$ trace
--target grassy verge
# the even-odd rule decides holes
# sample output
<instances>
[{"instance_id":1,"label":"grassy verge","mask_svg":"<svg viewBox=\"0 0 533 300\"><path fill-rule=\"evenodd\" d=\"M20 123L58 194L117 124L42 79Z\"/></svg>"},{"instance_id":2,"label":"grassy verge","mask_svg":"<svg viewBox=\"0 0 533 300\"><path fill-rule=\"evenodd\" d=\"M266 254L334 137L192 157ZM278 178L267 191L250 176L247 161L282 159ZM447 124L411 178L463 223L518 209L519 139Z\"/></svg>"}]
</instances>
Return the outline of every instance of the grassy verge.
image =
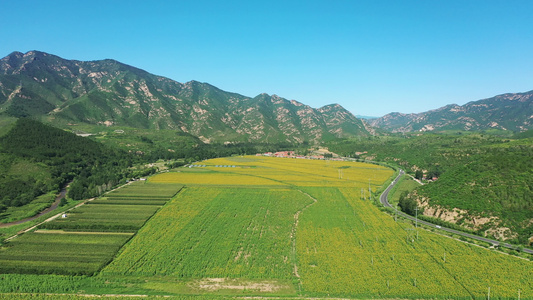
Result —
<instances>
[{"instance_id":1,"label":"grassy verge","mask_svg":"<svg viewBox=\"0 0 533 300\"><path fill-rule=\"evenodd\" d=\"M403 175L400 179L397 185L395 185L389 194L388 200L390 204L394 207L398 204L400 196L404 191L410 192L420 186L421 185L417 182L411 177L407 175Z\"/></svg>"},{"instance_id":2,"label":"grassy verge","mask_svg":"<svg viewBox=\"0 0 533 300\"><path fill-rule=\"evenodd\" d=\"M1 220L4 223L8 223L32 217L44 210L52 205L56 197L55 192L50 192L40 196L28 204L18 207L9 207L3 215L7 216Z\"/></svg>"}]
</instances>

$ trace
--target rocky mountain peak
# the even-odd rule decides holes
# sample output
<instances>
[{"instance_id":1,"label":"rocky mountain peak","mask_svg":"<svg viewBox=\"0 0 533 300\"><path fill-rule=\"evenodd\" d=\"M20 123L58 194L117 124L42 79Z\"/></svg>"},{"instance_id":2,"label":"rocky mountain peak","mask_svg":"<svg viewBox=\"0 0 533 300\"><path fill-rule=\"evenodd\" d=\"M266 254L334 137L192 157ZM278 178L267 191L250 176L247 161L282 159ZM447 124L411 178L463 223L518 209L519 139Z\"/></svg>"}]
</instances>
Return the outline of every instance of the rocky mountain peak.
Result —
<instances>
[{"instance_id":1,"label":"rocky mountain peak","mask_svg":"<svg viewBox=\"0 0 533 300\"><path fill-rule=\"evenodd\" d=\"M31 51L25 54L15 53L0 60L0 110L13 116L32 116L63 124L79 124L133 127L155 129L169 129L189 133L210 141L302 142L369 134L360 125L360 121L340 106L333 105L338 114L331 114L295 101L290 101L279 96L264 93L252 98L225 91L211 85L193 80L183 84L110 59L94 61L66 60L56 56L37 51Z\"/></svg>"}]
</instances>

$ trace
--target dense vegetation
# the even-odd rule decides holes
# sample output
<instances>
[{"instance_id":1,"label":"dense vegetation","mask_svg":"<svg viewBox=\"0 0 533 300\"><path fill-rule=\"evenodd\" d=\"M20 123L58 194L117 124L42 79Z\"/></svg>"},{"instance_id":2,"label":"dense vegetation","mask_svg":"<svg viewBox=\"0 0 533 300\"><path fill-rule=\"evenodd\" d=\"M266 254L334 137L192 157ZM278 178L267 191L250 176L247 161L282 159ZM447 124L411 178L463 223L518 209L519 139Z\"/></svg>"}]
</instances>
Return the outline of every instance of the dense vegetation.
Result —
<instances>
[{"instance_id":1,"label":"dense vegetation","mask_svg":"<svg viewBox=\"0 0 533 300\"><path fill-rule=\"evenodd\" d=\"M37 197L45 193L50 190L50 186L54 185L51 172L45 165L34 164L27 160L7 153L0 153L0 213L8 207L15 206L20 206L29 203Z\"/></svg>"},{"instance_id":2,"label":"dense vegetation","mask_svg":"<svg viewBox=\"0 0 533 300\"><path fill-rule=\"evenodd\" d=\"M0 181L1 193L3 197L1 201L4 206L19 206L27 204L37 196L50 191L57 191L73 180L69 190L69 196L74 199L82 199L95 196L115 185L125 176L124 171L133 165L134 157L122 151L108 148L98 143L41 123L31 119L18 119L9 132L0 138L0 148L3 153L4 160L19 161L25 161L31 165L39 166L51 175L47 178L37 180L31 176L2 174ZM5 164L11 167L14 165L9 163Z\"/></svg>"},{"instance_id":3,"label":"dense vegetation","mask_svg":"<svg viewBox=\"0 0 533 300\"><path fill-rule=\"evenodd\" d=\"M305 149L309 147L309 143L296 144L285 142L272 143L250 142L242 142L220 143L216 142L208 143L204 143L198 138L190 134L179 131L162 129L158 130L153 130L119 126L108 127L102 126L79 125L76 132L81 133L85 133L89 132L93 133L89 138L110 147L119 149L142 156L144 161L151 162L161 159L166 160L183 160L189 162L218 157L224 157L234 155L241 155L286 150L293 150L297 148Z\"/></svg>"},{"instance_id":4,"label":"dense vegetation","mask_svg":"<svg viewBox=\"0 0 533 300\"><path fill-rule=\"evenodd\" d=\"M447 134L416 134L380 137L357 140L347 140L330 144L330 150L343 155L384 161L402 167L415 176L428 179L439 178L435 181L417 188L416 193L403 197L402 205L408 213L414 211L413 202L429 201L430 206L439 206L449 209L457 208L468 211L470 216L456 221L482 234L498 227L507 227L511 229L504 238L526 244L533 233L533 194L533 140L523 133L526 138L513 140L492 135L475 133L463 133ZM473 228L471 218L495 216L499 219Z\"/></svg>"}]
</instances>

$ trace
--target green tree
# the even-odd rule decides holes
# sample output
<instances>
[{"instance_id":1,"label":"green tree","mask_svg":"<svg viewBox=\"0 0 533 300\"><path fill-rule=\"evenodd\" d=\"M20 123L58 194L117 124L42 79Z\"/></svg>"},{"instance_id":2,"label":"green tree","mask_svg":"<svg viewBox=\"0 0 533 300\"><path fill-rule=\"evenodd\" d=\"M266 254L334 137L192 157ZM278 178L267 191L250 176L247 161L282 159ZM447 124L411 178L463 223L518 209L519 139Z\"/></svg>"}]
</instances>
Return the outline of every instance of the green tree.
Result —
<instances>
[{"instance_id":1,"label":"green tree","mask_svg":"<svg viewBox=\"0 0 533 300\"><path fill-rule=\"evenodd\" d=\"M411 215L415 215L416 211L417 205L416 201L409 197L408 192L404 190L400 196L399 200L399 204L398 204L402 211L406 213Z\"/></svg>"}]
</instances>

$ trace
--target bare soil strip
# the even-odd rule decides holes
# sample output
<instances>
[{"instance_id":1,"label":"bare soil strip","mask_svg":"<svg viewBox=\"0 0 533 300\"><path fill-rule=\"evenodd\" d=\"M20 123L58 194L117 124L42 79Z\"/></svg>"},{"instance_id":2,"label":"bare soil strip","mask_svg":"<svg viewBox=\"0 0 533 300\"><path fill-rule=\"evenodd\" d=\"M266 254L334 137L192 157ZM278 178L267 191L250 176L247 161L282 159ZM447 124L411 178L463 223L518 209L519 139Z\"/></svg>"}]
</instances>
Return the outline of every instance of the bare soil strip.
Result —
<instances>
[{"instance_id":1,"label":"bare soil strip","mask_svg":"<svg viewBox=\"0 0 533 300\"><path fill-rule=\"evenodd\" d=\"M252 290L262 292L275 292L288 287L274 280L249 281L237 279L221 278L204 278L190 283L189 282L189 286L195 289L205 290L209 291L228 290Z\"/></svg>"}]
</instances>

